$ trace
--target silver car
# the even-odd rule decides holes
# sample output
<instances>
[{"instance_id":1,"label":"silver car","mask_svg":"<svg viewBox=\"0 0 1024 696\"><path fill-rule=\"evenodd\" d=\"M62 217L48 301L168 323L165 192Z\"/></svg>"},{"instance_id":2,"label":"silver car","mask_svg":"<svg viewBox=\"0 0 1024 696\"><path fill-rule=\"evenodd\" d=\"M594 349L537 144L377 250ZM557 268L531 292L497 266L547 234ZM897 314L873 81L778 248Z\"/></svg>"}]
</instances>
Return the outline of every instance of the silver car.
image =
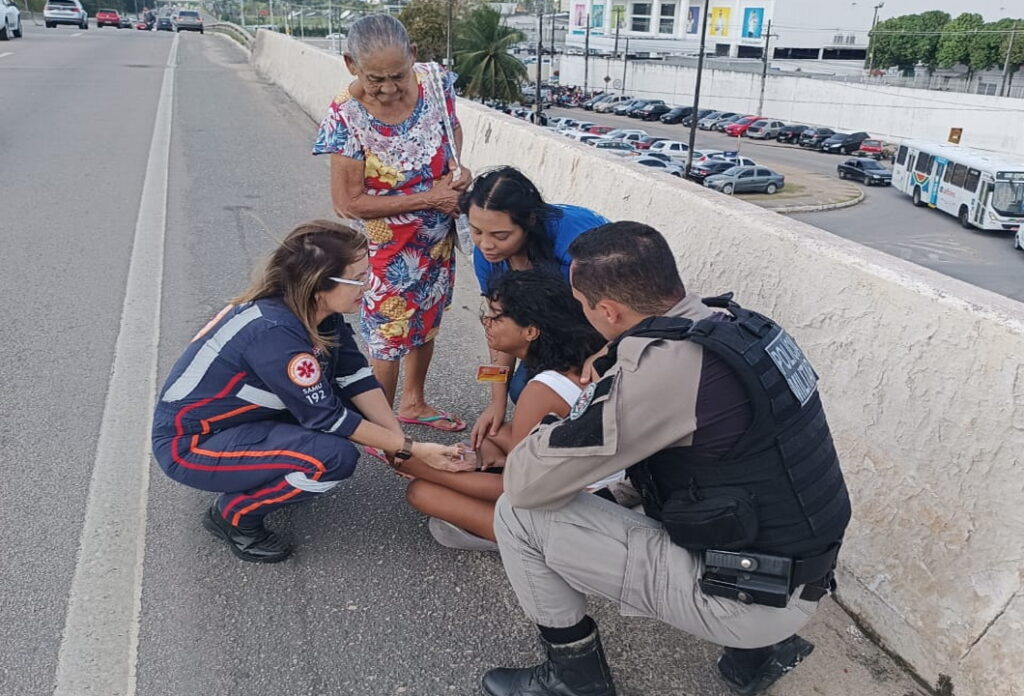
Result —
<instances>
[{"instance_id":1,"label":"silver car","mask_svg":"<svg viewBox=\"0 0 1024 696\"><path fill-rule=\"evenodd\" d=\"M738 193L760 192L772 194L783 188L785 179L783 175L762 166L736 166L720 174L711 175L704 180L704 186L727 194Z\"/></svg>"},{"instance_id":2,"label":"silver car","mask_svg":"<svg viewBox=\"0 0 1024 696\"><path fill-rule=\"evenodd\" d=\"M761 119L751 124L745 133L746 137L757 139L776 139L779 133L785 125L783 122L775 120Z\"/></svg>"},{"instance_id":3,"label":"silver car","mask_svg":"<svg viewBox=\"0 0 1024 696\"><path fill-rule=\"evenodd\" d=\"M197 31L204 35L203 21L198 11L192 10L178 10L172 17L172 24L176 32L187 31Z\"/></svg>"},{"instance_id":4,"label":"silver car","mask_svg":"<svg viewBox=\"0 0 1024 696\"><path fill-rule=\"evenodd\" d=\"M630 157L636 155L636 150L631 144L621 140L609 139L602 139L591 143L595 148L601 151L606 152L623 157Z\"/></svg>"},{"instance_id":5,"label":"silver car","mask_svg":"<svg viewBox=\"0 0 1024 696\"><path fill-rule=\"evenodd\" d=\"M6 41L12 38L21 38L23 30L19 8L14 4L12 0L0 0L0 41Z\"/></svg>"},{"instance_id":6,"label":"silver car","mask_svg":"<svg viewBox=\"0 0 1024 696\"><path fill-rule=\"evenodd\" d=\"M88 30L88 15L79 0L48 0L43 11L45 27L52 28L62 24L74 25L83 30Z\"/></svg>"}]
</instances>

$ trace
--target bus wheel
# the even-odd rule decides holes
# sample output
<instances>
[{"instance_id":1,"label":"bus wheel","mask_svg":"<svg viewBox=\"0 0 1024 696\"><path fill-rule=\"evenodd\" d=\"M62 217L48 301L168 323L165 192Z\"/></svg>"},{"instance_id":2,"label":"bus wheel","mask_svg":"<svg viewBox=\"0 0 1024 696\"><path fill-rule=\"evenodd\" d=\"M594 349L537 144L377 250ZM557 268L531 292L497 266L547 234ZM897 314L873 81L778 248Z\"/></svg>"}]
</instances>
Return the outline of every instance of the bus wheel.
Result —
<instances>
[{"instance_id":1,"label":"bus wheel","mask_svg":"<svg viewBox=\"0 0 1024 696\"><path fill-rule=\"evenodd\" d=\"M973 226L969 220L969 210L966 205L962 205L959 210L958 217L960 223L963 228L972 230Z\"/></svg>"},{"instance_id":2,"label":"bus wheel","mask_svg":"<svg viewBox=\"0 0 1024 696\"><path fill-rule=\"evenodd\" d=\"M914 206L920 207L924 205L921 198L921 191L919 187L915 187L912 196L912 201Z\"/></svg>"}]
</instances>

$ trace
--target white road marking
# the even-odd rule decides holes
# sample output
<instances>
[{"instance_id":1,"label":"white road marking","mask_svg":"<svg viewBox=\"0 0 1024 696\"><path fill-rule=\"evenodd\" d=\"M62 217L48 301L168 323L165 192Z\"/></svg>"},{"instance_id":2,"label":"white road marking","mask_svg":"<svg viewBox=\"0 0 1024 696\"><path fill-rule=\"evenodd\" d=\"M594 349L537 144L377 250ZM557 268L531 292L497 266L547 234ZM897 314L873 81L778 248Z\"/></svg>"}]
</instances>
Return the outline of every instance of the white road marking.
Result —
<instances>
[{"instance_id":1,"label":"white road marking","mask_svg":"<svg viewBox=\"0 0 1024 696\"><path fill-rule=\"evenodd\" d=\"M79 37L83 35L85 33L80 31L81 32L77 32L71 35L73 37Z\"/></svg>"},{"instance_id":2,"label":"white road marking","mask_svg":"<svg viewBox=\"0 0 1024 696\"><path fill-rule=\"evenodd\" d=\"M13 52L3 52L5 53L0 53L0 59L1 59L8 56L13 55Z\"/></svg>"},{"instance_id":3,"label":"white road marking","mask_svg":"<svg viewBox=\"0 0 1024 696\"><path fill-rule=\"evenodd\" d=\"M135 694L150 457L149 448L150 419L155 398L169 162L175 66L179 41L175 36L165 68L138 215L119 330L87 502L74 579L71 586L57 668L54 696L131 696Z\"/></svg>"}]
</instances>

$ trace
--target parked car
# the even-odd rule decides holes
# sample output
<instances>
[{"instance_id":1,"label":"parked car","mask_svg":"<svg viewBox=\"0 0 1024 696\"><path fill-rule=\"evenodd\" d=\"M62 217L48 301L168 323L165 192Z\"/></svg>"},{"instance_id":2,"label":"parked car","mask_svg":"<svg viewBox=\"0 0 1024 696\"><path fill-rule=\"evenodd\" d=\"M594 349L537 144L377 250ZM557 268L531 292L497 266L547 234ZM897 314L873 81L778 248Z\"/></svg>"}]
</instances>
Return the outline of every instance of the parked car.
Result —
<instances>
[{"instance_id":1,"label":"parked car","mask_svg":"<svg viewBox=\"0 0 1024 696\"><path fill-rule=\"evenodd\" d=\"M134 24L134 20L126 14L120 16L119 28L124 28L131 29Z\"/></svg>"},{"instance_id":2,"label":"parked car","mask_svg":"<svg viewBox=\"0 0 1024 696\"><path fill-rule=\"evenodd\" d=\"M43 12L45 26L50 29L63 24L73 25L83 30L88 30L88 15L79 0L48 0Z\"/></svg>"},{"instance_id":3,"label":"parked car","mask_svg":"<svg viewBox=\"0 0 1024 696\"><path fill-rule=\"evenodd\" d=\"M586 128L587 132L592 134L603 135L615 129L612 126L596 125L587 129Z\"/></svg>"},{"instance_id":4,"label":"parked car","mask_svg":"<svg viewBox=\"0 0 1024 696\"><path fill-rule=\"evenodd\" d=\"M820 149L822 143L831 136L835 134L835 131L829 128L809 128L800 135L799 142L799 146L815 149Z\"/></svg>"},{"instance_id":5,"label":"parked car","mask_svg":"<svg viewBox=\"0 0 1024 696\"><path fill-rule=\"evenodd\" d=\"M112 26L115 28L120 28L120 16L118 11L113 9L98 9L95 16L97 29L106 26Z\"/></svg>"},{"instance_id":6,"label":"parked car","mask_svg":"<svg viewBox=\"0 0 1024 696\"><path fill-rule=\"evenodd\" d=\"M606 133L606 138L613 139L622 139L628 135L639 136L632 139L636 140L642 137L649 135L645 130L639 129L623 129L614 129Z\"/></svg>"},{"instance_id":7,"label":"parked car","mask_svg":"<svg viewBox=\"0 0 1024 696\"><path fill-rule=\"evenodd\" d=\"M582 105L584 110L593 111L595 106L599 103L608 99L610 95L606 94L602 94L591 98L585 101Z\"/></svg>"},{"instance_id":8,"label":"parked car","mask_svg":"<svg viewBox=\"0 0 1024 696\"><path fill-rule=\"evenodd\" d=\"M684 157L689 149L687 144L679 141L671 140L662 140L654 144L649 149L649 153L664 153L669 156Z\"/></svg>"},{"instance_id":9,"label":"parked car","mask_svg":"<svg viewBox=\"0 0 1024 696\"><path fill-rule=\"evenodd\" d=\"M702 130L713 130L718 123L724 120L733 118L739 116L734 112L714 112L698 122L698 127Z\"/></svg>"},{"instance_id":10,"label":"parked car","mask_svg":"<svg viewBox=\"0 0 1024 696\"><path fill-rule=\"evenodd\" d=\"M610 139L602 139L593 143L594 147L599 150L620 156L632 156L636 154L636 151L630 143L620 140Z\"/></svg>"},{"instance_id":11,"label":"parked car","mask_svg":"<svg viewBox=\"0 0 1024 696\"><path fill-rule=\"evenodd\" d=\"M675 163L672 157L664 153L660 152L652 152L649 150L642 153L643 157L659 159L660 160L667 163Z\"/></svg>"},{"instance_id":12,"label":"parked car","mask_svg":"<svg viewBox=\"0 0 1024 696\"><path fill-rule=\"evenodd\" d=\"M174 26L172 21L169 16L161 16L157 18L156 25L156 31L174 31Z\"/></svg>"},{"instance_id":13,"label":"parked car","mask_svg":"<svg viewBox=\"0 0 1024 696\"><path fill-rule=\"evenodd\" d=\"M670 109L661 115L659 119L662 123L669 124L674 124L679 123L693 112L692 107L681 107L677 106Z\"/></svg>"},{"instance_id":14,"label":"parked car","mask_svg":"<svg viewBox=\"0 0 1024 696\"><path fill-rule=\"evenodd\" d=\"M725 128L734 123L746 117L744 115L738 114L717 121L713 126L711 130L721 132L725 132Z\"/></svg>"},{"instance_id":15,"label":"parked car","mask_svg":"<svg viewBox=\"0 0 1024 696\"><path fill-rule=\"evenodd\" d=\"M664 162L662 159L642 156L635 160L635 163L657 169L678 177L683 177L683 168L676 164Z\"/></svg>"},{"instance_id":16,"label":"parked car","mask_svg":"<svg viewBox=\"0 0 1024 696\"><path fill-rule=\"evenodd\" d=\"M776 139L782 129L785 125L783 122L775 120L760 119L751 124L747 129L745 133L746 137L757 139Z\"/></svg>"},{"instance_id":17,"label":"parked car","mask_svg":"<svg viewBox=\"0 0 1024 696\"><path fill-rule=\"evenodd\" d=\"M756 166L757 164L754 160L732 153L721 153L723 154L714 155L711 159L721 160L729 163L735 166Z\"/></svg>"},{"instance_id":18,"label":"parked car","mask_svg":"<svg viewBox=\"0 0 1024 696\"><path fill-rule=\"evenodd\" d=\"M21 38L23 34L23 29L21 20L20 9L14 4L12 0L0 0L0 41L6 41L12 38Z\"/></svg>"},{"instance_id":19,"label":"parked car","mask_svg":"<svg viewBox=\"0 0 1024 696\"><path fill-rule=\"evenodd\" d=\"M573 129L574 130L582 132L588 132L589 128L597 125L592 122L586 121L577 121Z\"/></svg>"},{"instance_id":20,"label":"parked car","mask_svg":"<svg viewBox=\"0 0 1024 696\"><path fill-rule=\"evenodd\" d=\"M866 139L861 144L858 150L852 153L859 157L870 157L877 160L884 158L884 145L881 140L871 139Z\"/></svg>"},{"instance_id":21,"label":"parked car","mask_svg":"<svg viewBox=\"0 0 1024 696\"><path fill-rule=\"evenodd\" d=\"M643 118L645 111L645 109L653 105L664 104L664 100L649 100L645 99L636 104L627 111L626 115L631 118Z\"/></svg>"},{"instance_id":22,"label":"parked car","mask_svg":"<svg viewBox=\"0 0 1024 696\"><path fill-rule=\"evenodd\" d=\"M636 141L635 145L638 150L647 150L655 144L666 140L665 138L654 136L645 136Z\"/></svg>"},{"instance_id":23,"label":"parked car","mask_svg":"<svg viewBox=\"0 0 1024 696\"><path fill-rule=\"evenodd\" d=\"M597 141L602 140L602 136L598 135L591 134L585 133L580 133L578 137L572 138L575 140L583 144L592 145Z\"/></svg>"},{"instance_id":24,"label":"parked car","mask_svg":"<svg viewBox=\"0 0 1024 696\"><path fill-rule=\"evenodd\" d=\"M798 142L802 133L806 131L809 127L805 125L788 125L781 128L777 136L778 142L789 143Z\"/></svg>"},{"instance_id":25,"label":"parked car","mask_svg":"<svg viewBox=\"0 0 1024 696\"><path fill-rule=\"evenodd\" d=\"M702 164L707 161L723 154L723 151L711 149L693 150L692 161L693 164Z\"/></svg>"},{"instance_id":26,"label":"parked car","mask_svg":"<svg viewBox=\"0 0 1024 696\"><path fill-rule=\"evenodd\" d=\"M784 187L784 176L765 167L755 166L735 166L721 173L705 177L704 186L727 194L749 192L761 192L769 194L773 194Z\"/></svg>"},{"instance_id":27,"label":"parked car","mask_svg":"<svg viewBox=\"0 0 1024 696\"><path fill-rule=\"evenodd\" d=\"M749 127L754 123L762 120L760 116L746 116L728 125L723 129L726 134L735 137L744 135Z\"/></svg>"},{"instance_id":28,"label":"parked car","mask_svg":"<svg viewBox=\"0 0 1024 696\"><path fill-rule=\"evenodd\" d=\"M703 183L705 179L709 176L722 173L734 167L732 163L722 160L712 158L699 165L694 164L691 167L689 178L699 183Z\"/></svg>"},{"instance_id":29,"label":"parked car","mask_svg":"<svg viewBox=\"0 0 1024 696\"><path fill-rule=\"evenodd\" d=\"M697 122L715 112L713 109L701 109L695 114L691 112L688 116L684 117L680 123L683 126L689 128L693 126L695 122Z\"/></svg>"},{"instance_id":30,"label":"parked car","mask_svg":"<svg viewBox=\"0 0 1024 696\"><path fill-rule=\"evenodd\" d=\"M627 115L629 111L643 104L645 100L633 98L616 104L611 110L612 114L623 116Z\"/></svg>"},{"instance_id":31,"label":"parked car","mask_svg":"<svg viewBox=\"0 0 1024 696\"><path fill-rule=\"evenodd\" d=\"M867 185L892 185L892 172L872 158L858 158L847 160L837 166L837 171L839 179L851 179L861 181Z\"/></svg>"},{"instance_id":32,"label":"parked car","mask_svg":"<svg viewBox=\"0 0 1024 696\"><path fill-rule=\"evenodd\" d=\"M610 113L617 106L621 104L632 100L632 99L623 95L610 95L607 99L595 104L593 111L596 113Z\"/></svg>"},{"instance_id":33,"label":"parked car","mask_svg":"<svg viewBox=\"0 0 1024 696\"><path fill-rule=\"evenodd\" d=\"M671 111L673 109L669 105L662 103L660 104L649 104L640 110L639 119L646 121L653 121L660 120L661 116Z\"/></svg>"},{"instance_id":34,"label":"parked car","mask_svg":"<svg viewBox=\"0 0 1024 696\"><path fill-rule=\"evenodd\" d=\"M851 154L859 149L862 142L869 138L868 134L863 132L848 134L835 134L822 143L821 148L824 152L838 154Z\"/></svg>"},{"instance_id":35,"label":"parked car","mask_svg":"<svg viewBox=\"0 0 1024 696\"><path fill-rule=\"evenodd\" d=\"M1018 250L1024 249L1024 226L1020 226L1014 236L1014 248Z\"/></svg>"}]
</instances>

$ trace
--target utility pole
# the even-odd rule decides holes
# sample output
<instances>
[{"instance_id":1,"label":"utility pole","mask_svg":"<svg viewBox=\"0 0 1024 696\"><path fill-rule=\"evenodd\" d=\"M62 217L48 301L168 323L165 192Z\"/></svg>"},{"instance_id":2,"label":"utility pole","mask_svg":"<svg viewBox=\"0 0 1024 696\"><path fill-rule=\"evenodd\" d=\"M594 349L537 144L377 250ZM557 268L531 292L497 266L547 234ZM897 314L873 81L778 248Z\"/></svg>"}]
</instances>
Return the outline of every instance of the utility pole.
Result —
<instances>
[{"instance_id":1,"label":"utility pole","mask_svg":"<svg viewBox=\"0 0 1024 696\"><path fill-rule=\"evenodd\" d=\"M869 35L869 49L867 62L865 68L872 69L874 65L873 61L873 57L875 42L875 37L872 35L877 23L878 10L884 7L884 1L874 5L874 11L870 34Z\"/></svg>"},{"instance_id":2,"label":"utility pole","mask_svg":"<svg viewBox=\"0 0 1024 696\"><path fill-rule=\"evenodd\" d=\"M244 30L245 25L244 16L244 0L240 0L240 23Z\"/></svg>"},{"instance_id":3,"label":"utility pole","mask_svg":"<svg viewBox=\"0 0 1024 696\"><path fill-rule=\"evenodd\" d=\"M625 95L626 87L626 80L628 61L628 49L629 39L630 38L626 37L625 42L625 47L623 55L623 67L622 90L622 94Z\"/></svg>"},{"instance_id":4,"label":"utility pole","mask_svg":"<svg viewBox=\"0 0 1024 696\"><path fill-rule=\"evenodd\" d=\"M552 82L554 70L555 42L555 21L556 7L553 3L550 20L551 28L551 33L549 73L549 82Z\"/></svg>"},{"instance_id":5,"label":"utility pole","mask_svg":"<svg viewBox=\"0 0 1024 696\"><path fill-rule=\"evenodd\" d=\"M1017 23L1015 22L1009 38L1008 45L1003 71L1000 89L1000 96L1005 96L1008 91L1009 87L1008 81L1011 56L1017 27Z\"/></svg>"},{"instance_id":6,"label":"utility pole","mask_svg":"<svg viewBox=\"0 0 1024 696\"><path fill-rule=\"evenodd\" d=\"M691 172L697 125L697 114L699 110L702 75L705 53L709 4L710 0L704 0L701 34L699 51L697 73L695 83L695 91L688 144L687 156L684 176L688 176Z\"/></svg>"},{"instance_id":7,"label":"utility pole","mask_svg":"<svg viewBox=\"0 0 1024 696\"><path fill-rule=\"evenodd\" d=\"M763 115L763 109L766 85L767 73L770 60L769 55L770 41L772 36L771 29L772 20L769 20L767 26L767 32L765 36L765 44L762 59L762 72L760 88L760 93L758 107L756 113L758 116Z\"/></svg>"},{"instance_id":8,"label":"utility pole","mask_svg":"<svg viewBox=\"0 0 1024 696\"><path fill-rule=\"evenodd\" d=\"M328 0L328 36L333 36L333 5L332 0ZM337 50L333 47L335 46L334 41L337 40L332 38L330 45L332 51Z\"/></svg>"},{"instance_id":9,"label":"utility pole","mask_svg":"<svg viewBox=\"0 0 1024 696\"><path fill-rule=\"evenodd\" d=\"M304 10L302 5L300 5L299 8L300 37L304 40L305 39L304 30L304 17L303 19Z\"/></svg>"},{"instance_id":10,"label":"utility pole","mask_svg":"<svg viewBox=\"0 0 1024 696\"><path fill-rule=\"evenodd\" d=\"M538 32L537 55L537 64L535 94L535 124L540 125L542 110L541 74L542 66L543 40L543 13L544 11L543 2L538 1Z\"/></svg>"},{"instance_id":11,"label":"utility pole","mask_svg":"<svg viewBox=\"0 0 1024 696\"><path fill-rule=\"evenodd\" d=\"M588 94L589 62L589 46L591 23L590 15L588 12L586 19L587 24L585 34L584 71L584 95Z\"/></svg>"},{"instance_id":12,"label":"utility pole","mask_svg":"<svg viewBox=\"0 0 1024 696\"><path fill-rule=\"evenodd\" d=\"M447 28L446 51L446 57L445 66L449 71L453 69L452 54L452 37L454 0L448 0L447 5Z\"/></svg>"},{"instance_id":13,"label":"utility pole","mask_svg":"<svg viewBox=\"0 0 1024 696\"><path fill-rule=\"evenodd\" d=\"M269 0L269 10L270 24L273 26L275 23L274 19L273 0Z\"/></svg>"}]
</instances>

